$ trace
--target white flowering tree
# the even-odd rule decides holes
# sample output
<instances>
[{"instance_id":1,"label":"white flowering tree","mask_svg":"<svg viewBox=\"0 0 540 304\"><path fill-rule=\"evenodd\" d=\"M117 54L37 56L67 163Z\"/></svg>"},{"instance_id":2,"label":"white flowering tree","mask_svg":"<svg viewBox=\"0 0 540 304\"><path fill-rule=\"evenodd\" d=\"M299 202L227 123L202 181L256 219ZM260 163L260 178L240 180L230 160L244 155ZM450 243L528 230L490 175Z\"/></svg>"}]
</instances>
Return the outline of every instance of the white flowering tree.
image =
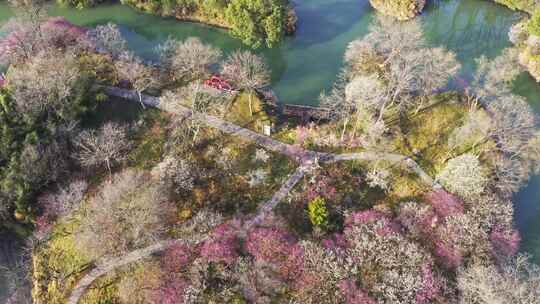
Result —
<instances>
[{"instance_id":1,"label":"white flowering tree","mask_svg":"<svg viewBox=\"0 0 540 304\"><path fill-rule=\"evenodd\" d=\"M482 193L487 185L488 179L480 162L477 156L470 153L467 153L449 160L446 166L437 176L437 180L447 189L451 192L459 195L465 198L469 198Z\"/></svg>"}]
</instances>

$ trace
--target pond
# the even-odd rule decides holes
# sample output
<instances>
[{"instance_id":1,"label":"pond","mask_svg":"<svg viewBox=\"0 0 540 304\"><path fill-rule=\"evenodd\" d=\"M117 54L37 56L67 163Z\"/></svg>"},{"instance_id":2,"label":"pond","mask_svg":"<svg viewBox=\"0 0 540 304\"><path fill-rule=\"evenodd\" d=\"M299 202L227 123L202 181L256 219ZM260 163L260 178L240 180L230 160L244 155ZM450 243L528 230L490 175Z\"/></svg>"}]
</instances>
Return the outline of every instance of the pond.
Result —
<instances>
[{"instance_id":1,"label":"pond","mask_svg":"<svg viewBox=\"0 0 540 304\"><path fill-rule=\"evenodd\" d=\"M348 43L366 34L374 13L367 0L296 0L296 8L299 19L298 30L295 36L289 37L278 48L260 50L271 66L273 86L283 103L316 105L320 91L329 89L342 65L342 57ZM507 35L509 27L520 18L519 14L487 0L435 0L430 3L420 18L427 38L431 44L444 46L454 51L463 66L462 77L469 78L475 68L474 59L482 55L492 58L510 45ZM198 24L182 22L141 13L121 4L109 4L82 11L52 6L51 15L61 15L78 25L91 26L112 22L119 24L132 49L145 58L154 59L154 48L169 36L179 39L195 36L227 52L243 46L222 30ZM540 263L540 177L534 177L528 186L515 196L516 219L523 238L522 247L534 255L536 262ZM536 111L540 114L540 87L528 74L523 73L514 84L516 93L525 96ZM0 24L9 17L10 13L5 2L0 2Z\"/></svg>"}]
</instances>

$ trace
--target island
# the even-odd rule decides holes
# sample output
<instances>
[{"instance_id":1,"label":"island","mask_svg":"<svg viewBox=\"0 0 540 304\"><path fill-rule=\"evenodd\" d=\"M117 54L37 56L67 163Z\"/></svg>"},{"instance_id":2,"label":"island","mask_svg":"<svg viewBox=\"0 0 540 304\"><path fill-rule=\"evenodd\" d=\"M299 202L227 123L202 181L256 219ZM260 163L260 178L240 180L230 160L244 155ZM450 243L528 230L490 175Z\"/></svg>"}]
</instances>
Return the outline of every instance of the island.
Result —
<instances>
[{"instance_id":1,"label":"island","mask_svg":"<svg viewBox=\"0 0 540 304\"><path fill-rule=\"evenodd\" d=\"M90 303L213 303L446 304L535 303L540 297L540 268L519 248L520 236L514 217L513 195L540 173L540 132L537 115L525 98L517 94L510 85L523 75L522 48L508 47L494 56L478 57L471 77L462 76L462 61L452 49L430 43L418 18L406 22L375 14L364 35L352 39L342 51L343 65L330 89L321 92L317 106L285 105L273 89L272 71L264 55L245 48L224 51L196 37L166 39L154 48L156 60L146 60L131 49L121 28L112 22L89 27L77 26L62 17L51 17L41 1L13 0L14 17L4 25L0 46L0 65L7 67L0 81L0 215L3 229L26 240L17 264L1 271L9 280L7 303L65 304ZM535 33L535 15L528 21L512 29L520 46Z\"/></svg>"}]
</instances>

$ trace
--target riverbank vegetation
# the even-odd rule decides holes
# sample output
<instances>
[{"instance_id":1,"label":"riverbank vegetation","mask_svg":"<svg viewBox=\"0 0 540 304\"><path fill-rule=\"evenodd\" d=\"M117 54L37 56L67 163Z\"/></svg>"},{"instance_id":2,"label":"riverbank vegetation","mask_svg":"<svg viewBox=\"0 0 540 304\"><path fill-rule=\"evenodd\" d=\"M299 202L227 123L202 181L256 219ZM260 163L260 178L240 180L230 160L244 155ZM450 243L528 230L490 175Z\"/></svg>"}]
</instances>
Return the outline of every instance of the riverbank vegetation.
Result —
<instances>
[{"instance_id":1,"label":"riverbank vegetation","mask_svg":"<svg viewBox=\"0 0 540 304\"><path fill-rule=\"evenodd\" d=\"M531 14L540 6L540 2L537 0L493 0L496 2L506 6L512 9L513 10L518 10L526 12L530 14Z\"/></svg>"},{"instance_id":2,"label":"riverbank vegetation","mask_svg":"<svg viewBox=\"0 0 540 304\"><path fill-rule=\"evenodd\" d=\"M415 17L422 12L423 9L426 4L426 0L407 0L403 1L383 0L370 0L371 5L377 10L382 13L386 15L392 16L398 20L404 21L409 20Z\"/></svg>"},{"instance_id":3,"label":"riverbank vegetation","mask_svg":"<svg viewBox=\"0 0 540 304\"><path fill-rule=\"evenodd\" d=\"M367 35L350 43L344 55L345 66L332 90L321 95L321 104L331 113L328 120L307 122L271 116L277 110L266 104L260 90L268 85L270 72L263 58L246 51L233 52L223 59L220 51L194 38L179 41L169 40L158 48L160 63L149 65L128 49L117 26L110 24L88 29L75 27L63 19L46 17L40 7L24 3L21 14L8 24L9 34L0 43L0 59L9 66L1 95L2 159L0 198L3 223L25 224L31 234L27 272L32 275L31 285L21 277L9 288L16 303L198 303L402 303L406 304L449 303L479 304L504 303L534 303L540 296L540 269L518 253L519 235L514 224L511 198L540 167L540 132L536 126L537 118L522 97L514 95L508 86L519 73L516 50L508 49L495 59L479 58L477 72L465 88L453 89L448 84L459 76L460 63L451 51L427 44L419 22L399 22L380 16L373 20ZM112 98L112 85L132 101ZM220 71L220 86L211 83L212 69ZM267 129L275 131L273 138L261 135Z\"/></svg>"},{"instance_id":4,"label":"riverbank vegetation","mask_svg":"<svg viewBox=\"0 0 540 304\"><path fill-rule=\"evenodd\" d=\"M180 20L198 22L229 29L232 36L237 38L250 47L257 48L262 46L273 47L283 40L283 36L294 34L297 20L292 3L288 0L259 0L255 1L247 0L198 1L192 0L165 1L159 0L143 1L137 0L121 0L122 3L150 13L168 17L174 17ZM73 6L82 9L96 5L103 1L85 0L58 0L60 4Z\"/></svg>"},{"instance_id":5,"label":"riverbank vegetation","mask_svg":"<svg viewBox=\"0 0 540 304\"><path fill-rule=\"evenodd\" d=\"M524 66L533 77L540 83L540 6L532 15L530 18L526 18L513 26L510 31L509 34L510 41L520 49L519 59L519 63Z\"/></svg>"}]
</instances>

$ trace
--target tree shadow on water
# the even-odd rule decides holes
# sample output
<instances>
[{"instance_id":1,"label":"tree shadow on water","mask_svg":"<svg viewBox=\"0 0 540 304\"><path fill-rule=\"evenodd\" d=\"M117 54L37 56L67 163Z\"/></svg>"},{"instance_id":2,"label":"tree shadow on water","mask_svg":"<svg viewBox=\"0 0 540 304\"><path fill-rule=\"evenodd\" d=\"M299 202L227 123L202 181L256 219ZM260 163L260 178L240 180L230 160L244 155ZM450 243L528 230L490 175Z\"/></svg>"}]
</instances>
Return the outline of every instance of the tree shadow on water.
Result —
<instances>
[{"instance_id":1,"label":"tree shadow on water","mask_svg":"<svg viewBox=\"0 0 540 304\"><path fill-rule=\"evenodd\" d=\"M368 0L353 0L342 0L342 1L313 5L310 6L301 4L297 5L296 10L298 17L297 31L293 42L295 46L306 47L316 44L320 44L333 39L337 36L342 34L350 29L363 18L363 15L372 13L372 9Z\"/></svg>"}]
</instances>

